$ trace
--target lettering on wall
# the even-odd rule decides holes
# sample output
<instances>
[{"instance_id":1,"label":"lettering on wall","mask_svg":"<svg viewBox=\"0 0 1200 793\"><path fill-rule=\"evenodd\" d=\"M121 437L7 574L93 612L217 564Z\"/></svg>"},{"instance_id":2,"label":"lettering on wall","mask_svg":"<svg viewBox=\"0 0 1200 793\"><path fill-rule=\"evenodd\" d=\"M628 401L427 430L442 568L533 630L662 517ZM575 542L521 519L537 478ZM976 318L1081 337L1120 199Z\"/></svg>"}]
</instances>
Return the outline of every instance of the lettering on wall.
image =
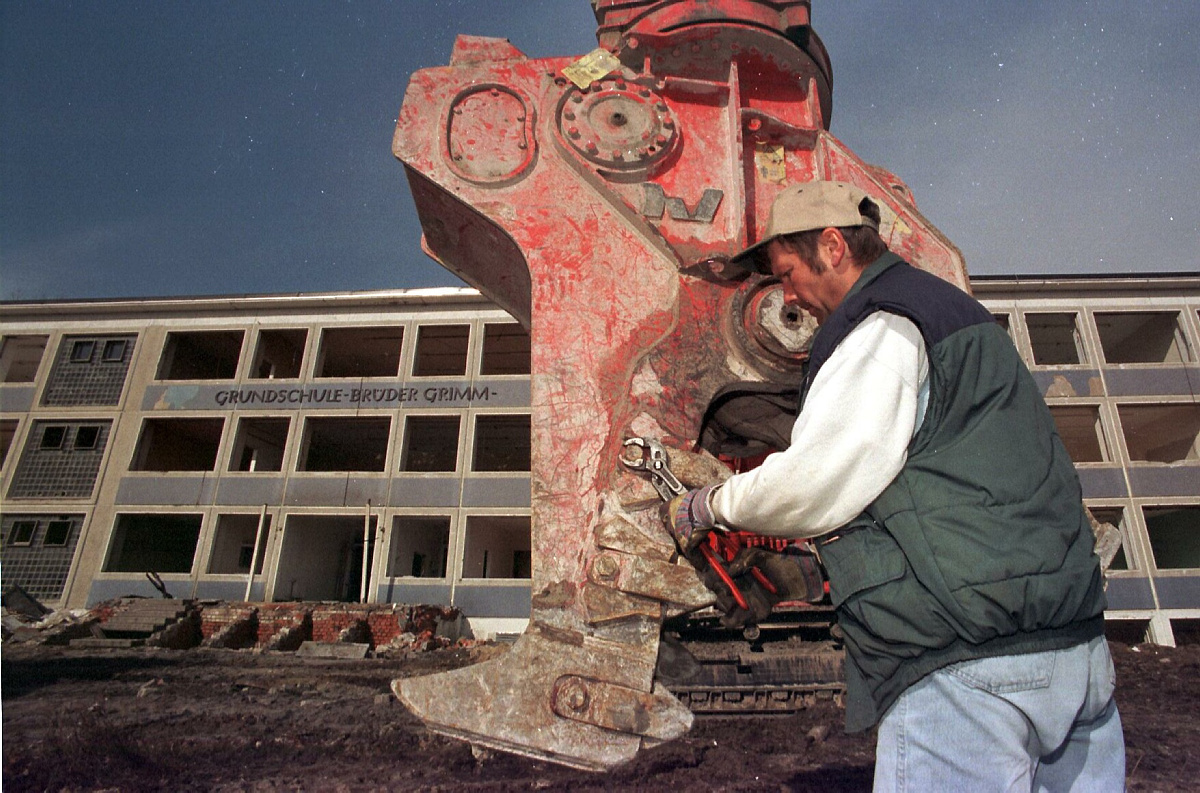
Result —
<instances>
[{"instance_id":1,"label":"lettering on wall","mask_svg":"<svg viewBox=\"0 0 1200 793\"><path fill-rule=\"evenodd\" d=\"M354 388L325 387L289 388L242 388L218 390L213 397L216 404L221 407L248 406L312 407L320 406L347 407L366 405L436 405L450 403L489 401L495 393L490 387L456 386Z\"/></svg>"}]
</instances>

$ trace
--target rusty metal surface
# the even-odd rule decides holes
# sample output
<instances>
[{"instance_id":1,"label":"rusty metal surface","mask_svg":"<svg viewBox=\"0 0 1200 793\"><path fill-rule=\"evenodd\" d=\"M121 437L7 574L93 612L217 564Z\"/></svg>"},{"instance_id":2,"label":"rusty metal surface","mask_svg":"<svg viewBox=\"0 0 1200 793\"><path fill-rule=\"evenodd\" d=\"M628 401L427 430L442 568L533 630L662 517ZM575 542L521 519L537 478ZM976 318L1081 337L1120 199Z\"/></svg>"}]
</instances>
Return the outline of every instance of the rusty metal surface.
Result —
<instances>
[{"instance_id":1,"label":"rusty metal surface","mask_svg":"<svg viewBox=\"0 0 1200 793\"><path fill-rule=\"evenodd\" d=\"M581 88L564 73L578 58L529 59L503 40L460 37L448 65L414 73L399 114L392 150L405 167L430 255L515 315L532 333L532 626L508 657L475 670L398 683L402 699L433 726L480 743L582 767L608 767L636 753L639 737L554 715L550 683L562 675L576 675L651 693L660 617L678 612L694 599L675 590L686 579L653 542L625 549L596 543L622 504L647 503L655 491L620 463L623 439L637 435L660 439L675 450L692 448L705 407L717 390L733 380L795 381L812 324L781 302L777 285L731 267L728 258L761 234L770 202L785 183L832 178L855 183L881 204L883 236L898 254L966 290L968 281L961 255L918 211L907 187L886 170L867 164L827 131L832 106L829 58L809 26L810 3L767 0L651 1L594 0L599 42L620 65ZM664 537L654 509L619 516L646 537Z\"/></svg>"}]
</instances>

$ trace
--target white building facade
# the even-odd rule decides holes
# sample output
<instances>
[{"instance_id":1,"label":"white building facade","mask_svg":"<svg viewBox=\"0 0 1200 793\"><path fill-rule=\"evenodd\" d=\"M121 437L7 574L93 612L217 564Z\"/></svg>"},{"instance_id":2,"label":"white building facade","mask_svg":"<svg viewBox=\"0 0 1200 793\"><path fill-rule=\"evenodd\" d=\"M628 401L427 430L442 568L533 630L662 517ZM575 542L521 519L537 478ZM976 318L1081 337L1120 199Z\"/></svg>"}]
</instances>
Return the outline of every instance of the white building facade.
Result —
<instances>
[{"instance_id":1,"label":"white building facade","mask_svg":"<svg viewBox=\"0 0 1200 793\"><path fill-rule=\"evenodd\" d=\"M156 596L159 585L176 597L260 601L314 600L450 604L493 631L519 631L530 613L529 336L506 314L469 288L302 295L10 303L0 306L0 570L5 588L15 583L51 606L80 607L127 594ZM1082 479L1085 500L1099 517L1121 527L1124 542L1108 581L1109 619L1163 644L1200 622L1200 275L1129 278L974 278L975 295L1005 324L1041 387Z\"/></svg>"}]
</instances>

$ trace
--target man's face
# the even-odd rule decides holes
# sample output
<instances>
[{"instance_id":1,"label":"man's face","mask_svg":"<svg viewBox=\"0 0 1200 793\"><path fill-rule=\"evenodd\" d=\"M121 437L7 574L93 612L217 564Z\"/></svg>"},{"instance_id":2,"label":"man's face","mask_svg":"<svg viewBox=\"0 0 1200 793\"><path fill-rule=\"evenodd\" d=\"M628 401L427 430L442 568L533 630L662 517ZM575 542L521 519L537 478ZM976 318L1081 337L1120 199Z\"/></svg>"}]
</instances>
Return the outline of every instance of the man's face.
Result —
<instances>
[{"instance_id":1,"label":"man's face","mask_svg":"<svg viewBox=\"0 0 1200 793\"><path fill-rule=\"evenodd\" d=\"M800 306L813 316L819 325L824 322L845 296L845 291L841 290L834 272L823 262L816 263L824 270L818 274L795 251L777 239L770 242L766 249L772 274L781 281L786 304Z\"/></svg>"}]
</instances>

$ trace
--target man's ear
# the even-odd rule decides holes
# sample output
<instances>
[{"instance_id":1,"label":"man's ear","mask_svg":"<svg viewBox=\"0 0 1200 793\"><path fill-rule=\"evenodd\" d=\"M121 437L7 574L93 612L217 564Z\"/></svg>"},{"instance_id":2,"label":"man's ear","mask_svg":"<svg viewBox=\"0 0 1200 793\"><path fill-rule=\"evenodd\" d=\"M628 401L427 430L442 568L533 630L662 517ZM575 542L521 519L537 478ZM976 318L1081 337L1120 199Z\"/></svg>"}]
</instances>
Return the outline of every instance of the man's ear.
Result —
<instances>
[{"instance_id":1,"label":"man's ear","mask_svg":"<svg viewBox=\"0 0 1200 793\"><path fill-rule=\"evenodd\" d=\"M827 263L835 269L848 260L848 248L844 238L839 230L835 228L825 228L818 237L818 246L825 254Z\"/></svg>"}]
</instances>

